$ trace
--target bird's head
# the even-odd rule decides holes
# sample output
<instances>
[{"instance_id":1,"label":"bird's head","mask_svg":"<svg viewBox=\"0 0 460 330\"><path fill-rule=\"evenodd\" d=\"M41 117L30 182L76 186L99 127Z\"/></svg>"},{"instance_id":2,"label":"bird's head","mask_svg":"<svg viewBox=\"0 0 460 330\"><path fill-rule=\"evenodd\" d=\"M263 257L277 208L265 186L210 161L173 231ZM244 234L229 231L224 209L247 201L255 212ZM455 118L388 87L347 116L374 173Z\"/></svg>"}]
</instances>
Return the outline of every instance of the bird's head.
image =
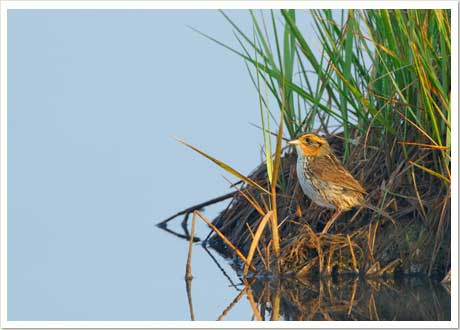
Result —
<instances>
[{"instance_id":1,"label":"bird's head","mask_svg":"<svg viewBox=\"0 0 460 330\"><path fill-rule=\"evenodd\" d=\"M331 153L331 150L329 144L326 139L315 134L311 133L308 133L301 136L297 139L288 142L288 143L295 146L298 154L305 156L322 156Z\"/></svg>"}]
</instances>

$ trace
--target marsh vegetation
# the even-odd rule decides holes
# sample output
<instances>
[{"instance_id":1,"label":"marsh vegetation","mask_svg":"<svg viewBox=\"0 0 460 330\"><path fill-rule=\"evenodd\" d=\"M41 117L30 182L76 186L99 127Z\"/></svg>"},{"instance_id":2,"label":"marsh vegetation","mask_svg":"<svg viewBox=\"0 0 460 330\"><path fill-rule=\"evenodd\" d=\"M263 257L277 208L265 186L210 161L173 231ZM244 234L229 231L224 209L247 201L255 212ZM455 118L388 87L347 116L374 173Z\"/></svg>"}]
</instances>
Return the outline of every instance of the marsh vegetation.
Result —
<instances>
[{"instance_id":1,"label":"marsh vegetation","mask_svg":"<svg viewBox=\"0 0 460 330\"><path fill-rule=\"evenodd\" d=\"M317 275L322 278L342 274L359 274L367 279L416 274L442 278L450 271L450 189L451 185L450 168L450 89L451 73L450 10L322 10L304 11L282 10L278 12L251 12L253 31L242 31L227 14L222 13L233 29L240 45L239 49L231 48L213 36L198 32L225 47L244 60L260 101L261 130L265 160L247 176L236 170L237 164L230 166L186 142L181 142L211 160L238 179L230 184L236 191L182 213L207 221L212 230L205 243L227 257L235 259L234 268L247 279L261 274L294 276L305 281ZM374 209L356 208L342 215L325 235L321 231L332 212L311 203L300 190L295 171L296 156L292 147L285 146L285 142L305 132L316 132L327 138L337 156L367 190L366 200ZM211 222L199 211L204 205L231 198L227 207ZM309 30L297 23L300 15L311 15L314 28ZM351 315L349 302L341 308L330 312ZM333 286L316 286L316 292L334 292ZM327 320L328 312L318 317Z\"/></svg>"}]
</instances>

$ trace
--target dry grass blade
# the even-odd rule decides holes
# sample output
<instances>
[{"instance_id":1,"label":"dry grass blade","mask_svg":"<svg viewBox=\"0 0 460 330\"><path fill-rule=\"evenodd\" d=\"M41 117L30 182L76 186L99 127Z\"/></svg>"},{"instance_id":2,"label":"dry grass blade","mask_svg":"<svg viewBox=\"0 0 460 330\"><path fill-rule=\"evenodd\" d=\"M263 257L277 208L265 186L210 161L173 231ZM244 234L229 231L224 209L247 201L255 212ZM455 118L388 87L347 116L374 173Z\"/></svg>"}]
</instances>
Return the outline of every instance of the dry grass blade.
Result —
<instances>
[{"instance_id":1,"label":"dry grass blade","mask_svg":"<svg viewBox=\"0 0 460 330\"><path fill-rule=\"evenodd\" d=\"M369 254L371 263L375 262L374 261L374 250L376 238L377 230L379 226L380 221L376 221L376 222L374 225L372 222L369 226L368 234L367 238L368 244Z\"/></svg>"},{"instance_id":2,"label":"dry grass blade","mask_svg":"<svg viewBox=\"0 0 460 330\"><path fill-rule=\"evenodd\" d=\"M402 260L398 258L399 259L394 260L391 262L386 266L380 270L379 275L380 276L381 276L386 273L392 273L396 266L402 262Z\"/></svg>"},{"instance_id":3,"label":"dry grass blade","mask_svg":"<svg viewBox=\"0 0 460 330\"><path fill-rule=\"evenodd\" d=\"M236 177L240 179L247 184L257 188L258 189L268 194L270 194L270 192L261 186L251 179L234 169L230 166L223 162L211 156L197 148L186 142L176 137L174 137L177 141L183 144L198 153L207 158L222 168Z\"/></svg>"},{"instance_id":4,"label":"dry grass blade","mask_svg":"<svg viewBox=\"0 0 460 330\"><path fill-rule=\"evenodd\" d=\"M337 219L342 213L340 210L337 210L329 220L328 220L321 233L323 234L327 234L327 233L330 228L334 223Z\"/></svg>"},{"instance_id":5,"label":"dry grass blade","mask_svg":"<svg viewBox=\"0 0 460 330\"><path fill-rule=\"evenodd\" d=\"M352 259L353 267L355 272L359 271L358 270L356 257L354 252L353 245L352 243L349 235L347 235L347 239L351 255Z\"/></svg>"},{"instance_id":6,"label":"dry grass blade","mask_svg":"<svg viewBox=\"0 0 460 330\"><path fill-rule=\"evenodd\" d=\"M249 194L251 193L247 194L242 190L235 186L234 186L237 191L248 201L261 216L264 216L265 214L265 213L261 207L257 202L254 197ZM225 176L224 178L227 182L231 183Z\"/></svg>"},{"instance_id":7,"label":"dry grass blade","mask_svg":"<svg viewBox=\"0 0 460 330\"><path fill-rule=\"evenodd\" d=\"M256 250L258 254L260 261L264 264L265 270L268 270L269 268L269 266L266 260L266 257L264 257L261 250L259 246L257 244L256 249ZM255 236L253 231L249 225L246 222L247 228L251 236L251 237L253 241Z\"/></svg>"},{"instance_id":8,"label":"dry grass blade","mask_svg":"<svg viewBox=\"0 0 460 330\"><path fill-rule=\"evenodd\" d=\"M401 112L399 110L395 109L396 111L405 121L406 122L412 125L416 130L427 138L433 145L437 145L436 141L428 134L418 125L406 116Z\"/></svg>"},{"instance_id":9,"label":"dry grass blade","mask_svg":"<svg viewBox=\"0 0 460 330\"><path fill-rule=\"evenodd\" d=\"M248 263L245 256L243 255L239 249L234 246L234 244L229 241L224 234L221 233L220 230L199 211L195 211L194 214L196 214L214 231L224 242L229 248L233 250L238 257L253 270L256 271L255 267L249 264Z\"/></svg>"},{"instance_id":10,"label":"dry grass blade","mask_svg":"<svg viewBox=\"0 0 460 330\"><path fill-rule=\"evenodd\" d=\"M304 265L302 267L296 274L296 276L297 278L301 279L307 276L315 263L317 262L318 257L314 257L308 262Z\"/></svg>"},{"instance_id":11,"label":"dry grass blade","mask_svg":"<svg viewBox=\"0 0 460 330\"><path fill-rule=\"evenodd\" d=\"M400 140L399 144L408 145L412 145L419 146L426 149L441 150L447 150L451 148L446 146L441 146L429 144L420 143L412 142L401 142Z\"/></svg>"},{"instance_id":12,"label":"dry grass blade","mask_svg":"<svg viewBox=\"0 0 460 330\"><path fill-rule=\"evenodd\" d=\"M321 235L319 238L316 234L308 224L303 224L306 229L309 236L313 242L317 251L318 257L319 272L322 273L323 263L324 257L323 252L321 246Z\"/></svg>"},{"instance_id":13,"label":"dry grass blade","mask_svg":"<svg viewBox=\"0 0 460 330\"><path fill-rule=\"evenodd\" d=\"M248 270L253 258L254 254L255 251L258 245L260 238L267 223L270 219L271 216L273 216L273 212L269 211L262 219L257 229L252 242L250 246L247 258L247 262L244 268L243 272L244 276L247 276Z\"/></svg>"},{"instance_id":14,"label":"dry grass blade","mask_svg":"<svg viewBox=\"0 0 460 330\"><path fill-rule=\"evenodd\" d=\"M380 264L378 261L376 262L370 266L366 273L366 276L371 276L379 273L380 269Z\"/></svg>"},{"instance_id":15,"label":"dry grass blade","mask_svg":"<svg viewBox=\"0 0 460 330\"><path fill-rule=\"evenodd\" d=\"M328 275L332 274L332 270L333 266L332 263L335 249L335 245L333 244L332 244L328 252L328 258L327 263L326 270L325 274Z\"/></svg>"}]
</instances>

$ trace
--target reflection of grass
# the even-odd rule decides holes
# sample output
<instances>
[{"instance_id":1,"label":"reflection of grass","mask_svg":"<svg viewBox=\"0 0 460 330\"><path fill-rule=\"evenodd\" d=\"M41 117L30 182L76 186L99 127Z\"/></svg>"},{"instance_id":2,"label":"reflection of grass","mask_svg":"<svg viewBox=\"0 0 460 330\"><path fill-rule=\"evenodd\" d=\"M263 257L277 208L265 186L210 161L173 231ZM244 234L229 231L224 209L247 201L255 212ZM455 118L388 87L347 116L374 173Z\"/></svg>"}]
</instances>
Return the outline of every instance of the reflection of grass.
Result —
<instances>
[{"instance_id":1,"label":"reflection of grass","mask_svg":"<svg viewBox=\"0 0 460 330\"><path fill-rule=\"evenodd\" d=\"M308 32L297 23L298 11L281 9L280 15L270 12L268 17L251 11L253 33L245 33L224 13L240 44L240 49L234 49L208 36L244 59L259 97L266 162L250 176L245 176L226 164L183 142L241 180L243 184L230 206L213 223L243 254L251 251L252 265L260 266L270 264L273 270L307 273L314 269L329 273L334 269L341 271L359 271L380 275L398 268L408 271L414 270L426 273L445 272L449 269L450 215L450 16L449 10L347 10L335 12L328 10L315 10L311 12L316 33ZM303 132L316 130L325 133L344 163L369 191L368 201L382 211L373 213L362 209L342 217L328 235L318 234L329 212L308 204L298 190L294 169L295 157L281 146L284 133L292 138ZM256 235L261 220L270 217L271 235ZM320 50L314 50L313 35L319 41ZM252 237L260 238L258 245L251 247ZM270 108L270 99L274 100L279 111ZM389 214L391 221L378 214ZM272 135L277 136L273 150ZM276 132L269 131L276 126Z\"/></svg>"},{"instance_id":2,"label":"reflection of grass","mask_svg":"<svg viewBox=\"0 0 460 330\"><path fill-rule=\"evenodd\" d=\"M290 278L268 280L244 279L243 287L217 319L223 321L245 294L248 298L254 317L258 320L288 320L293 321L318 320L372 320L376 321L411 320L450 320L450 296L447 291L438 284L434 284L429 281L418 278L407 278L403 280L381 279L364 279L341 277L337 278L328 278L311 281L304 279L300 281Z\"/></svg>"}]
</instances>

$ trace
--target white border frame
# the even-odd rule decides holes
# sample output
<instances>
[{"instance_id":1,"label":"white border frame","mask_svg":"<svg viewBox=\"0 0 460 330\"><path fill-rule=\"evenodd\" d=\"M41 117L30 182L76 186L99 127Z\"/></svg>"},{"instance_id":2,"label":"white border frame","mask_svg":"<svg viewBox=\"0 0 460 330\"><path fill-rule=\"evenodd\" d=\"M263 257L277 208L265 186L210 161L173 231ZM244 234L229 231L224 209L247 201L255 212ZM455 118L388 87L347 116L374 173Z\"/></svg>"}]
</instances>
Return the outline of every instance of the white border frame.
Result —
<instances>
[{"instance_id":1,"label":"white border frame","mask_svg":"<svg viewBox=\"0 0 460 330\"><path fill-rule=\"evenodd\" d=\"M261 322L239 321L98 321L7 321L7 315L7 10L12 9L200 9L273 9L290 8L295 9L316 8L393 9L401 8L412 9L435 9L442 8L451 10L452 28L451 34L452 64L452 92L451 96L452 118L452 153L452 208L451 219L458 219L458 72L458 1L452 1L278 1L158 1L152 2L140 1L24 1L2 0L0 4L0 41L1 48L0 59L1 96L0 111L0 208L1 224L0 229L1 247L1 291L0 328L166 328L302 328L306 327L323 328L394 328L458 328L458 221L451 221L452 240L451 257L451 321L362 321L358 322L340 321Z\"/></svg>"}]
</instances>

